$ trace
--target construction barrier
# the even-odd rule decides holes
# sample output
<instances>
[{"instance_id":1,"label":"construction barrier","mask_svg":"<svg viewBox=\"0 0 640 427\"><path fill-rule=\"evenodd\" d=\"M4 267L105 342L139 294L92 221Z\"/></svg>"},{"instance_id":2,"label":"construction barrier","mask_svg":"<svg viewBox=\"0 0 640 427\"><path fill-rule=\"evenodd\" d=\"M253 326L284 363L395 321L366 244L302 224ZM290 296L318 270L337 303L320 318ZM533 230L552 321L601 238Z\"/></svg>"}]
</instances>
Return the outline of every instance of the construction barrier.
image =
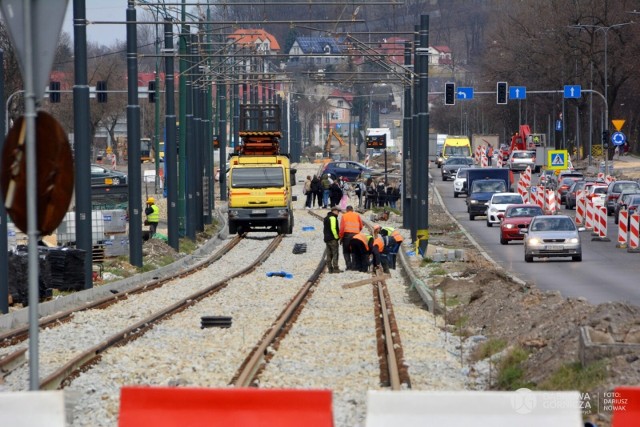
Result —
<instances>
[{"instance_id":1,"label":"construction barrier","mask_svg":"<svg viewBox=\"0 0 640 427\"><path fill-rule=\"evenodd\" d=\"M498 168L502 168L504 164L503 158L501 154L498 154L497 158L496 165Z\"/></svg>"},{"instance_id":2,"label":"construction barrier","mask_svg":"<svg viewBox=\"0 0 640 427\"><path fill-rule=\"evenodd\" d=\"M332 395L330 390L314 390L231 388L219 389L168 387L123 387L121 390L119 427L204 427L217 426L252 427L256 426L267 427L333 427Z\"/></svg>"},{"instance_id":3,"label":"construction barrier","mask_svg":"<svg viewBox=\"0 0 640 427\"><path fill-rule=\"evenodd\" d=\"M576 193L576 211L575 220L577 225L583 225L585 222L585 203L584 190L578 190Z\"/></svg>"},{"instance_id":4,"label":"construction barrier","mask_svg":"<svg viewBox=\"0 0 640 427\"><path fill-rule=\"evenodd\" d=\"M545 214L554 214L557 212L556 195L555 191L550 189L546 189L545 192L546 193L544 210Z\"/></svg>"},{"instance_id":5,"label":"construction barrier","mask_svg":"<svg viewBox=\"0 0 640 427\"><path fill-rule=\"evenodd\" d=\"M594 206L592 201L590 200L586 200L585 198L585 204L586 206L585 211L586 213L585 228L590 231L594 229Z\"/></svg>"},{"instance_id":6,"label":"construction barrier","mask_svg":"<svg viewBox=\"0 0 640 427\"><path fill-rule=\"evenodd\" d=\"M482 146L477 146L475 150L474 157L474 162L479 165L481 164L481 156L484 151L484 147Z\"/></svg>"},{"instance_id":7,"label":"construction barrier","mask_svg":"<svg viewBox=\"0 0 640 427\"><path fill-rule=\"evenodd\" d=\"M29 391L27 392L8 392L0 393L0 418L3 426L20 427L66 427L64 397L64 391Z\"/></svg>"},{"instance_id":8,"label":"construction barrier","mask_svg":"<svg viewBox=\"0 0 640 427\"><path fill-rule=\"evenodd\" d=\"M597 235L597 240L606 241L610 241L607 237L607 225L608 227L607 218L607 207L600 205L594 205L594 231Z\"/></svg>"},{"instance_id":9,"label":"construction barrier","mask_svg":"<svg viewBox=\"0 0 640 427\"><path fill-rule=\"evenodd\" d=\"M582 427L579 393L575 391L557 392L544 392L521 389L514 392L478 391L367 391L367 406L366 427L386 427L390 426L407 427L443 426L450 427L485 427L506 426L529 427Z\"/></svg>"},{"instance_id":10,"label":"construction barrier","mask_svg":"<svg viewBox=\"0 0 640 427\"><path fill-rule=\"evenodd\" d=\"M629 244L627 250L629 252L640 252L640 240L639 236L640 224L640 214L636 213L630 215L629 228Z\"/></svg>"},{"instance_id":11,"label":"construction barrier","mask_svg":"<svg viewBox=\"0 0 640 427\"><path fill-rule=\"evenodd\" d=\"M481 167L488 167L488 158L483 152L481 155Z\"/></svg>"},{"instance_id":12,"label":"construction barrier","mask_svg":"<svg viewBox=\"0 0 640 427\"><path fill-rule=\"evenodd\" d=\"M636 427L640 425L640 387L621 386L615 388L614 391L610 406L611 406L613 410L611 427Z\"/></svg>"},{"instance_id":13,"label":"construction barrier","mask_svg":"<svg viewBox=\"0 0 640 427\"><path fill-rule=\"evenodd\" d=\"M606 184L610 184L610 183L615 181L616 179L616 178L610 175L607 175L604 180Z\"/></svg>"},{"instance_id":14,"label":"construction barrier","mask_svg":"<svg viewBox=\"0 0 640 427\"><path fill-rule=\"evenodd\" d=\"M628 232L628 211L624 210L620 210L618 217L618 238L616 246L618 248L627 248Z\"/></svg>"}]
</instances>

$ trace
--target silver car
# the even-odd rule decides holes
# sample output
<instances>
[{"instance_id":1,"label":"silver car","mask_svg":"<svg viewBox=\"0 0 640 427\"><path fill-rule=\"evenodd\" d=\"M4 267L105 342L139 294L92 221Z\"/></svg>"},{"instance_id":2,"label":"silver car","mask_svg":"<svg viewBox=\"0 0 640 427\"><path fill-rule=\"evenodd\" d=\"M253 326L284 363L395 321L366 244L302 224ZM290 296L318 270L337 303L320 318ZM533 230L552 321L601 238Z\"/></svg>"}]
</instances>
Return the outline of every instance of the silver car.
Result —
<instances>
[{"instance_id":1,"label":"silver car","mask_svg":"<svg viewBox=\"0 0 640 427\"><path fill-rule=\"evenodd\" d=\"M582 255L581 240L579 235L579 231L574 222L569 216L561 215L541 215L533 218L528 229L521 232L525 234L524 245L524 258L526 262L532 262L534 257L571 257L573 261L582 261Z\"/></svg>"}]
</instances>

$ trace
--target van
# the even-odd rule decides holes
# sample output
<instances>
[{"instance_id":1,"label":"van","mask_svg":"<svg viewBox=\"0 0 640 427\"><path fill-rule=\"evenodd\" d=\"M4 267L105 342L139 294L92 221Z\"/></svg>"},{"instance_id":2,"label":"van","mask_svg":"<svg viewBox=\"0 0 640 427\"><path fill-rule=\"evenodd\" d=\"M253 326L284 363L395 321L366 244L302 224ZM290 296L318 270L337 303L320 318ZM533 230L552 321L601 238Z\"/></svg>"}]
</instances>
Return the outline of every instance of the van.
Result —
<instances>
[{"instance_id":1,"label":"van","mask_svg":"<svg viewBox=\"0 0 640 427\"><path fill-rule=\"evenodd\" d=\"M472 157L471 148L471 144L469 138L465 136L447 136L444 142L442 150L442 156L444 161L451 156Z\"/></svg>"}]
</instances>

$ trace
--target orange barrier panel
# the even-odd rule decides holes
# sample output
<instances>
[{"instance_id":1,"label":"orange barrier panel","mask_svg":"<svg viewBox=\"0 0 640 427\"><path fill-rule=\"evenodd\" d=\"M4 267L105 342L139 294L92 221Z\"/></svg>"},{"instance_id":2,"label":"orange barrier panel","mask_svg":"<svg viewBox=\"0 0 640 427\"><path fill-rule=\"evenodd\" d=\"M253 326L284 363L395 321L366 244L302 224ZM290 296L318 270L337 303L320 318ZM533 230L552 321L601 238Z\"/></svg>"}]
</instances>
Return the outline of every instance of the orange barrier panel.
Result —
<instances>
[{"instance_id":1,"label":"orange barrier panel","mask_svg":"<svg viewBox=\"0 0 640 427\"><path fill-rule=\"evenodd\" d=\"M123 387L121 391L119 427L209 427L213 426L240 427L258 426L265 427L329 427L333 427L332 402L331 390L257 389L249 388L230 388L224 389L140 387Z\"/></svg>"},{"instance_id":2,"label":"orange barrier panel","mask_svg":"<svg viewBox=\"0 0 640 427\"><path fill-rule=\"evenodd\" d=\"M608 402L605 403L605 406L610 405L613 411L612 423L611 427L636 427L640 425L640 387L629 387L623 386L615 388L613 395Z\"/></svg>"}]
</instances>

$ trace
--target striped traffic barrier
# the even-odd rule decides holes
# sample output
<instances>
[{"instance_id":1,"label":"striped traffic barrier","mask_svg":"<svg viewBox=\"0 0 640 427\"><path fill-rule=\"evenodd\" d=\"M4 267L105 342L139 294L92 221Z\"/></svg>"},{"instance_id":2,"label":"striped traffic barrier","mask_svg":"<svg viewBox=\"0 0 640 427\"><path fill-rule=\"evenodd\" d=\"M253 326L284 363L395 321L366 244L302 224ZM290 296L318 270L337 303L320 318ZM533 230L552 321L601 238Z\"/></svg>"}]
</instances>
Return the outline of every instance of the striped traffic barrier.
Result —
<instances>
[{"instance_id":1,"label":"striped traffic barrier","mask_svg":"<svg viewBox=\"0 0 640 427\"><path fill-rule=\"evenodd\" d=\"M483 150L483 147L481 146L477 146L475 150L474 157L474 162L479 165L481 161L480 157Z\"/></svg>"},{"instance_id":2,"label":"striped traffic barrier","mask_svg":"<svg viewBox=\"0 0 640 427\"><path fill-rule=\"evenodd\" d=\"M500 153L497 157L496 165L498 168L502 168L504 163L503 162L503 158L501 154Z\"/></svg>"},{"instance_id":3,"label":"striped traffic barrier","mask_svg":"<svg viewBox=\"0 0 640 427\"><path fill-rule=\"evenodd\" d=\"M488 167L488 158L483 152L481 155L481 167L485 168Z\"/></svg>"},{"instance_id":4,"label":"striped traffic barrier","mask_svg":"<svg viewBox=\"0 0 640 427\"><path fill-rule=\"evenodd\" d=\"M593 214L594 207L593 202L590 200L585 200L585 206L586 204L585 213L586 211L585 218L586 216L585 224L585 228L591 232L594 228L594 212Z\"/></svg>"},{"instance_id":5,"label":"striped traffic barrier","mask_svg":"<svg viewBox=\"0 0 640 427\"><path fill-rule=\"evenodd\" d=\"M616 179L616 178L610 175L607 175L604 179L605 183L608 184L615 181Z\"/></svg>"},{"instance_id":6,"label":"striped traffic barrier","mask_svg":"<svg viewBox=\"0 0 640 427\"><path fill-rule=\"evenodd\" d=\"M599 180L604 181L605 175L603 172L599 172L597 175L597 180Z\"/></svg>"},{"instance_id":7,"label":"striped traffic barrier","mask_svg":"<svg viewBox=\"0 0 640 427\"><path fill-rule=\"evenodd\" d=\"M640 225L640 214L636 213L630 215L629 230L629 244L626 252L640 252L640 239L639 235Z\"/></svg>"},{"instance_id":8,"label":"striped traffic barrier","mask_svg":"<svg viewBox=\"0 0 640 427\"><path fill-rule=\"evenodd\" d=\"M628 211L624 210L620 210L618 217L618 238L616 246L618 248L627 248L628 232Z\"/></svg>"},{"instance_id":9,"label":"striped traffic barrier","mask_svg":"<svg viewBox=\"0 0 640 427\"><path fill-rule=\"evenodd\" d=\"M594 208L594 230L598 235L591 240L604 241L611 241L607 236L607 225L608 227L607 218L607 210L606 206L600 205L596 205Z\"/></svg>"},{"instance_id":10,"label":"striped traffic barrier","mask_svg":"<svg viewBox=\"0 0 640 427\"><path fill-rule=\"evenodd\" d=\"M585 224L585 204L584 191L579 189L576 193L576 214L575 218L576 224L581 225Z\"/></svg>"},{"instance_id":11,"label":"striped traffic barrier","mask_svg":"<svg viewBox=\"0 0 640 427\"><path fill-rule=\"evenodd\" d=\"M545 191L546 195L545 206L545 213L548 214L554 214L557 212L556 195L554 191L555 190L547 189Z\"/></svg>"}]
</instances>

